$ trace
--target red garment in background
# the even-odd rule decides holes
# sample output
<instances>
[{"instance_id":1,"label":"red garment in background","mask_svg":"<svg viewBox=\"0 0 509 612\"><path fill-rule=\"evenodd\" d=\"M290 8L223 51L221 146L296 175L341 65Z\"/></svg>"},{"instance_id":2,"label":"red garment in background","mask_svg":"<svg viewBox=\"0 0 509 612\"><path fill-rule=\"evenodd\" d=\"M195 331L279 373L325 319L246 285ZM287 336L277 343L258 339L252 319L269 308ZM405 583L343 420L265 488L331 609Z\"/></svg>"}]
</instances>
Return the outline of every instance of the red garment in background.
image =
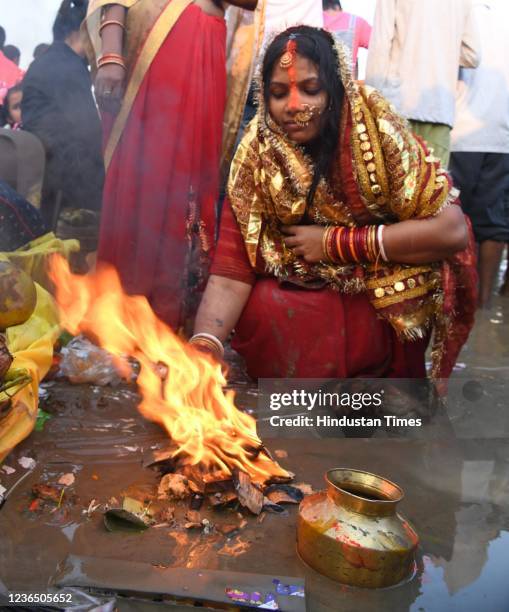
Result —
<instances>
[{"instance_id":1,"label":"red garment in background","mask_svg":"<svg viewBox=\"0 0 509 612\"><path fill-rule=\"evenodd\" d=\"M324 11L324 28L330 32L339 36L349 47L352 53L353 67L356 68L359 48L363 48L368 49L372 29L368 22L361 17L342 11Z\"/></svg>"},{"instance_id":2,"label":"red garment in background","mask_svg":"<svg viewBox=\"0 0 509 612\"><path fill-rule=\"evenodd\" d=\"M218 193L219 165L226 92L225 45L226 27L223 19L207 15L198 7L191 5L184 12L169 34L151 65L140 88L121 138L108 169L105 186L98 259L112 263L118 270L125 289L128 293L145 295L160 318L175 328L181 326L189 315L189 291L199 293L205 280L203 276L207 270L200 270L199 256L188 237L188 229L201 237L201 243L212 251L216 228L216 204ZM194 204L197 210L197 218L192 228L186 228L186 222ZM193 310L199 299L199 294L193 297Z\"/></svg>"},{"instance_id":3,"label":"red garment in background","mask_svg":"<svg viewBox=\"0 0 509 612\"><path fill-rule=\"evenodd\" d=\"M279 283L275 278L255 274L249 263L243 239L229 202L225 202L222 215L220 235L211 273L251 284L253 288L247 304L236 327L231 346L245 358L248 374L254 378L290 377L301 378L385 377L404 378L424 378L426 374L424 357L428 340L401 342L389 323L378 318L366 294L345 295L326 287L317 291ZM256 271L260 271L264 268L261 259Z\"/></svg>"},{"instance_id":4,"label":"red garment in background","mask_svg":"<svg viewBox=\"0 0 509 612\"><path fill-rule=\"evenodd\" d=\"M0 105L1 105L9 89L21 82L24 76L25 72L18 67L15 63L10 60L0 51Z\"/></svg>"}]
</instances>

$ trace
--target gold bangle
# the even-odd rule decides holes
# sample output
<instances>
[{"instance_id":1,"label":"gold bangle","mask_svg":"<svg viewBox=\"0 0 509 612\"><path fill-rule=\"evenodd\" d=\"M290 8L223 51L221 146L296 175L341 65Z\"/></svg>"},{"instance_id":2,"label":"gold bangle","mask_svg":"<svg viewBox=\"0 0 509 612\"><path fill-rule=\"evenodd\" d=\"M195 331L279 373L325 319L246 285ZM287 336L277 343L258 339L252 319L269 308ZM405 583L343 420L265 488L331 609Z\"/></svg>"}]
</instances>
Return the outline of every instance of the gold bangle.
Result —
<instances>
[{"instance_id":1,"label":"gold bangle","mask_svg":"<svg viewBox=\"0 0 509 612\"><path fill-rule=\"evenodd\" d=\"M329 234L332 229L332 226L326 226L322 239L322 250L324 254L325 258L325 260L330 260L327 247L328 239Z\"/></svg>"},{"instance_id":2,"label":"gold bangle","mask_svg":"<svg viewBox=\"0 0 509 612\"><path fill-rule=\"evenodd\" d=\"M125 31L126 29L125 24L117 20L107 20L102 22L99 28L99 34L100 36L102 32L105 27L112 25L116 25L120 27Z\"/></svg>"}]
</instances>

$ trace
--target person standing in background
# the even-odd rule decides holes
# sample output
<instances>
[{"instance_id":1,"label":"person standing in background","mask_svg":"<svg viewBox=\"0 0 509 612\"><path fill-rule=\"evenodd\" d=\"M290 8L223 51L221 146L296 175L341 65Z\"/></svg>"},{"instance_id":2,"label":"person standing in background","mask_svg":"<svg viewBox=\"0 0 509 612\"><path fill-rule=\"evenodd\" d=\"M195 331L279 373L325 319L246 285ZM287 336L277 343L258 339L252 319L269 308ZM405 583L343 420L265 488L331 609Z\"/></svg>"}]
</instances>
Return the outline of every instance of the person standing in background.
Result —
<instances>
[{"instance_id":1,"label":"person standing in background","mask_svg":"<svg viewBox=\"0 0 509 612\"><path fill-rule=\"evenodd\" d=\"M40 43L34 48L33 55L33 60L37 59L47 51L50 47L50 45L46 43Z\"/></svg>"},{"instance_id":2,"label":"person standing in background","mask_svg":"<svg viewBox=\"0 0 509 612\"><path fill-rule=\"evenodd\" d=\"M11 60L15 65L19 67L21 54L19 48L13 45L5 45L3 52L7 59Z\"/></svg>"},{"instance_id":3,"label":"person standing in background","mask_svg":"<svg viewBox=\"0 0 509 612\"><path fill-rule=\"evenodd\" d=\"M22 119L21 106L23 95L23 91L21 85L17 85L9 89L4 99L3 106L0 107L0 127L4 127L6 125L11 129L16 130L20 129Z\"/></svg>"},{"instance_id":4,"label":"person standing in background","mask_svg":"<svg viewBox=\"0 0 509 612\"><path fill-rule=\"evenodd\" d=\"M352 67L354 71L354 75L357 75L357 66L358 48L364 48L368 50L371 33L371 26L361 17L343 11L340 0L323 0L324 22L324 28L330 32L340 37L343 42L350 48L352 55Z\"/></svg>"},{"instance_id":5,"label":"person standing in background","mask_svg":"<svg viewBox=\"0 0 509 612\"><path fill-rule=\"evenodd\" d=\"M117 269L126 293L146 296L157 315L176 330L189 330L206 280L215 243L217 219L216 206L219 188L219 170L226 91L226 29L223 4L216 0L115 0L91 0L87 18L88 52L95 76L95 91L102 113L106 141L105 152L106 178L97 261L109 263ZM229 4L251 9L256 7L256 0L230 0Z\"/></svg>"},{"instance_id":6,"label":"person standing in background","mask_svg":"<svg viewBox=\"0 0 509 612\"><path fill-rule=\"evenodd\" d=\"M6 34L4 29L0 25L0 105L2 104L5 96L10 88L22 81L25 73L13 62L5 56L3 52L6 39Z\"/></svg>"},{"instance_id":7,"label":"person standing in background","mask_svg":"<svg viewBox=\"0 0 509 612\"><path fill-rule=\"evenodd\" d=\"M266 0L265 17L265 33L263 47L267 46L275 35L287 28L297 25L307 25L315 27L323 27L323 13L321 0Z\"/></svg>"},{"instance_id":8,"label":"person standing in background","mask_svg":"<svg viewBox=\"0 0 509 612\"><path fill-rule=\"evenodd\" d=\"M448 166L450 150L450 131L454 124L455 108L455 95L459 67L475 68L480 62L480 42L472 11L471 0L384 0L377 3L373 29L368 55L366 83L376 88L390 101L403 116L410 120L411 129L428 143L444 167Z\"/></svg>"},{"instance_id":9,"label":"person standing in background","mask_svg":"<svg viewBox=\"0 0 509 612\"><path fill-rule=\"evenodd\" d=\"M480 0L474 3L475 16L480 29L482 48L482 61L476 70L461 69L456 106L456 121L451 136L452 143L451 172L456 185L461 191L460 199L464 211L471 219L476 240L479 246L479 278L480 282L479 305L482 309L490 305L494 281L499 268L503 249L509 241L509 27L509 3L505 0Z\"/></svg>"},{"instance_id":10,"label":"person standing in background","mask_svg":"<svg viewBox=\"0 0 509 612\"><path fill-rule=\"evenodd\" d=\"M37 136L43 144L46 152L46 168L41 207L41 211L49 228L54 230L61 209L86 209L94 211L98 215L101 208L104 177L104 168L102 156L102 130L99 116L92 93L92 84L80 33L80 26L86 14L87 0L63 0L53 26L54 42L47 51L31 64L23 83L23 96L22 107L23 129Z\"/></svg>"}]
</instances>

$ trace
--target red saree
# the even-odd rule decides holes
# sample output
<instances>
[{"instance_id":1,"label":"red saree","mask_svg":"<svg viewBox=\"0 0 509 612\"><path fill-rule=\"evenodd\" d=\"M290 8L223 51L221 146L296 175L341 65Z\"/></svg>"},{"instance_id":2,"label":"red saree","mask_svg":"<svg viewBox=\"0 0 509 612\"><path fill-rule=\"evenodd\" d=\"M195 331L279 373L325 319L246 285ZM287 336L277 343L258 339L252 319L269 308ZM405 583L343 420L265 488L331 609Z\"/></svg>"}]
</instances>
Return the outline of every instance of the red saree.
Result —
<instances>
[{"instance_id":1,"label":"red saree","mask_svg":"<svg viewBox=\"0 0 509 612\"><path fill-rule=\"evenodd\" d=\"M226 201L222 214L220 235L211 273L254 285L248 301L236 328L231 346L245 359L248 373L252 378L342 378L365 377L424 378L426 374L424 354L429 339L421 339L410 342L400 341L390 323L379 318L365 293L351 295L339 293L329 287L313 290L280 283L274 278L255 273L249 261L241 232L233 215L230 204ZM264 264L260 256L256 270L261 273Z\"/></svg>"},{"instance_id":2,"label":"red saree","mask_svg":"<svg viewBox=\"0 0 509 612\"><path fill-rule=\"evenodd\" d=\"M121 136L113 152L106 177L98 259L114 264L128 293L146 295L159 317L176 329L194 314L207 273L216 231L216 206L226 82L225 63L225 40L226 32L224 20L207 15L198 7L191 5L185 9L167 36L149 67L138 90ZM105 117L105 131L108 138L113 118Z\"/></svg>"}]
</instances>

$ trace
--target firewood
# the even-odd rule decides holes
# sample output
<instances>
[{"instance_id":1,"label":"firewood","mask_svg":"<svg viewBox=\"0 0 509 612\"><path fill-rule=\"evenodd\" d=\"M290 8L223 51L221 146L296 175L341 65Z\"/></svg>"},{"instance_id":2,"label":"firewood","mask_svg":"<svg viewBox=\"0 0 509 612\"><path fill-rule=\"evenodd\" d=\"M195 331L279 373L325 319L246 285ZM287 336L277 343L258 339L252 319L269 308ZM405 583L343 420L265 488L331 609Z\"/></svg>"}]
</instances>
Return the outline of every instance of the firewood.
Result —
<instances>
[{"instance_id":1,"label":"firewood","mask_svg":"<svg viewBox=\"0 0 509 612\"><path fill-rule=\"evenodd\" d=\"M196 523L201 523L201 517L199 512L192 510L188 510L185 516L187 522Z\"/></svg>"},{"instance_id":2,"label":"firewood","mask_svg":"<svg viewBox=\"0 0 509 612\"><path fill-rule=\"evenodd\" d=\"M154 451L144 464L144 467L159 471L162 475L176 471L179 459L178 456L173 457L174 452L177 450L177 446L173 446L168 449Z\"/></svg>"},{"instance_id":3,"label":"firewood","mask_svg":"<svg viewBox=\"0 0 509 612\"><path fill-rule=\"evenodd\" d=\"M208 495L208 500L212 507L217 508L223 507L233 503L238 500L237 494L233 491L227 491L223 492L219 492L212 494Z\"/></svg>"},{"instance_id":4,"label":"firewood","mask_svg":"<svg viewBox=\"0 0 509 612\"><path fill-rule=\"evenodd\" d=\"M264 501L264 496L262 492L252 484L251 479L247 473L239 471L235 475L235 487L240 504L245 507L254 514L257 515L261 513Z\"/></svg>"},{"instance_id":5,"label":"firewood","mask_svg":"<svg viewBox=\"0 0 509 612\"><path fill-rule=\"evenodd\" d=\"M289 485L280 485L276 484L269 487L264 491L266 497L272 502L276 504L285 504L283 503L299 504L304 497L303 492L297 487Z\"/></svg>"},{"instance_id":6,"label":"firewood","mask_svg":"<svg viewBox=\"0 0 509 612\"><path fill-rule=\"evenodd\" d=\"M188 479L184 476L180 474L165 474L161 480L158 489L158 498L161 499L171 498L176 499L184 499L189 496L190 496L191 492Z\"/></svg>"}]
</instances>

